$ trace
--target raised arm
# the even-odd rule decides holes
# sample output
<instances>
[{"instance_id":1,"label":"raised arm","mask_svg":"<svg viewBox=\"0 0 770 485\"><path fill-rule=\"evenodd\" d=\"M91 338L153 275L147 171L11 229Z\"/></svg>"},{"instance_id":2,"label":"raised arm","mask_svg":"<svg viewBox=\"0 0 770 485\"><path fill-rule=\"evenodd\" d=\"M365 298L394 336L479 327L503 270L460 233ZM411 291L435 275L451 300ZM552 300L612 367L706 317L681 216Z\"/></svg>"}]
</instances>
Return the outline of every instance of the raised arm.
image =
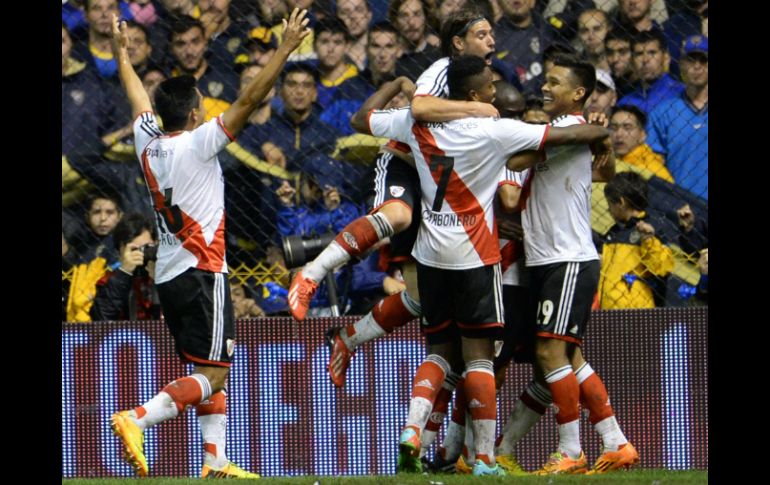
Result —
<instances>
[{"instance_id":1,"label":"raised arm","mask_svg":"<svg viewBox=\"0 0 770 485\"><path fill-rule=\"evenodd\" d=\"M468 101L450 100L428 95L416 96L412 101L411 107L412 115L416 120L426 122L444 122L469 117L499 117L499 111L491 104L475 101Z\"/></svg>"},{"instance_id":2,"label":"raised arm","mask_svg":"<svg viewBox=\"0 0 770 485\"><path fill-rule=\"evenodd\" d=\"M152 105L149 97L134 69L130 61L127 49L129 43L126 22L118 22L118 18L113 13L112 18L112 35L111 42L113 54L117 62L119 78L128 96L132 111L132 117L135 118L141 113L147 111L152 111Z\"/></svg>"},{"instance_id":3,"label":"raised arm","mask_svg":"<svg viewBox=\"0 0 770 485\"><path fill-rule=\"evenodd\" d=\"M290 54L298 47L301 42L311 31L307 26L309 19L305 18L308 11L295 8L290 15L289 20L283 19L283 41L263 70L259 72L233 104L223 113L223 124L233 136L237 136L244 126L248 118L274 85Z\"/></svg>"},{"instance_id":4,"label":"raised arm","mask_svg":"<svg viewBox=\"0 0 770 485\"><path fill-rule=\"evenodd\" d=\"M382 109L397 95L401 92L405 92L410 99L414 91L414 84L407 78L402 76L394 80L385 83L374 93L368 98L354 115L350 119L351 126L358 132L366 134L370 134L367 118L368 113L374 109Z\"/></svg>"}]
</instances>

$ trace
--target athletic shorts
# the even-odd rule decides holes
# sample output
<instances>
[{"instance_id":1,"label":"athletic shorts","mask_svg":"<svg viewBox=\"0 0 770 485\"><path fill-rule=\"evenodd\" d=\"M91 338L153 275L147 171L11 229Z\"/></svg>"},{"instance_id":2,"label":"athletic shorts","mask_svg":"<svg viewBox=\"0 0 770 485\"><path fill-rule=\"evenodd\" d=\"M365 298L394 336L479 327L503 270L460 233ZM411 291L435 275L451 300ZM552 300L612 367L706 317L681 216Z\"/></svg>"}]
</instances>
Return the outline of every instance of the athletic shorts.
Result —
<instances>
[{"instance_id":1,"label":"athletic shorts","mask_svg":"<svg viewBox=\"0 0 770 485\"><path fill-rule=\"evenodd\" d=\"M165 321L174 339L177 352L182 359L196 364L229 367L233 356L235 331L234 326L234 314L227 275L191 268L168 282L156 285Z\"/></svg>"},{"instance_id":2,"label":"athletic shorts","mask_svg":"<svg viewBox=\"0 0 770 485\"><path fill-rule=\"evenodd\" d=\"M532 304L529 286L502 285L505 325L499 332L496 343L496 350L500 345L500 350L495 357L494 364L495 371L505 366L512 360L517 363L534 363L534 348L535 326L534 308Z\"/></svg>"},{"instance_id":3,"label":"athletic shorts","mask_svg":"<svg viewBox=\"0 0 770 485\"><path fill-rule=\"evenodd\" d=\"M582 262L566 262L540 266L529 267L531 289L533 293L536 316L536 336L560 339L580 345L582 341L590 315L593 299L598 287L600 265L598 260Z\"/></svg>"},{"instance_id":4,"label":"athletic shorts","mask_svg":"<svg viewBox=\"0 0 770 485\"><path fill-rule=\"evenodd\" d=\"M439 269L423 265L417 262L418 286L423 314L421 329L429 345L457 341L460 337L473 338L495 338L503 324L502 278L499 264L490 265L472 269L456 270Z\"/></svg>"},{"instance_id":5,"label":"athletic shorts","mask_svg":"<svg viewBox=\"0 0 770 485\"><path fill-rule=\"evenodd\" d=\"M384 204L395 203L402 203L409 207L414 213L414 207L420 208L421 195L419 177L416 170L407 163L391 153L387 152L380 152L375 160L374 196L372 200L370 213L380 209ZM411 251L415 241L420 222L419 217L412 217L412 221L408 229L391 237L389 255L391 262L399 262L411 257Z\"/></svg>"}]
</instances>

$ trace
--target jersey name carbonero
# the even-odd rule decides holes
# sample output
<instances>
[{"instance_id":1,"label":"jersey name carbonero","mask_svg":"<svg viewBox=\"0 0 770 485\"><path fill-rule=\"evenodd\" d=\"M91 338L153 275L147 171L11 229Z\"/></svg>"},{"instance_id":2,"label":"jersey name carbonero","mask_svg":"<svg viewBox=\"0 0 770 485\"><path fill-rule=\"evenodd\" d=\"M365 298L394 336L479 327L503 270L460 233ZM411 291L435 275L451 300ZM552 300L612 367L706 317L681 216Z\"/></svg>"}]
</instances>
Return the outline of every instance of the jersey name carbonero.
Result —
<instances>
[{"instance_id":1,"label":"jersey name carbonero","mask_svg":"<svg viewBox=\"0 0 770 485\"><path fill-rule=\"evenodd\" d=\"M425 209L422 213L423 218L426 222L435 226L443 227L454 226L466 226L475 225L477 217L475 214L467 214L459 215L455 213L438 213Z\"/></svg>"}]
</instances>

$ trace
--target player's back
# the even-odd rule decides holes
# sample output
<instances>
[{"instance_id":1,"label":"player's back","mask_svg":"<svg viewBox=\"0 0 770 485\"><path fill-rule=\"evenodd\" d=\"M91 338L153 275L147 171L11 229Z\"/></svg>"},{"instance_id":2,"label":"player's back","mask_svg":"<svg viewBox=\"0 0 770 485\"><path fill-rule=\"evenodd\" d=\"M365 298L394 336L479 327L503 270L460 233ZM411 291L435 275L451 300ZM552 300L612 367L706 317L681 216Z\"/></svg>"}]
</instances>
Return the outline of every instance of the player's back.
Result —
<instances>
[{"instance_id":1,"label":"player's back","mask_svg":"<svg viewBox=\"0 0 770 485\"><path fill-rule=\"evenodd\" d=\"M222 172L216 155L231 139L222 125L221 118L215 118L193 130L162 135L152 113L143 113L134 124L137 152L156 212L161 217L156 217L159 234L158 260L156 266L156 283L164 283L191 267L217 272L226 272L224 237L225 216L224 211L224 184Z\"/></svg>"}]
</instances>

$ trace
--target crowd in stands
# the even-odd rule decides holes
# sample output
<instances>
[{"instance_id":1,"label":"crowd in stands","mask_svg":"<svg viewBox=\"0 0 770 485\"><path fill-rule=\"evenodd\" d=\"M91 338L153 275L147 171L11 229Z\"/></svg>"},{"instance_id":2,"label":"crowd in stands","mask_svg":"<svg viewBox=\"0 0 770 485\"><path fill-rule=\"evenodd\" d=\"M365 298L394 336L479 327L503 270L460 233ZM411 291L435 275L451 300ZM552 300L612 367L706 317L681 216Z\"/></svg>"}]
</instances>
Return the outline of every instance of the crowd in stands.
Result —
<instances>
[{"instance_id":1,"label":"crowd in stands","mask_svg":"<svg viewBox=\"0 0 770 485\"><path fill-rule=\"evenodd\" d=\"M617 160L617 180L592 187L592 227L602 260L602 278L594 308L640 308L707 303L708 208L708 0L131 0L65 0L62 4L62 321L157 318L157 298L146 284L152 273L145 247L156 242L150 196L134 150L130 107L120 86L110 45L112 13L128 22L131 62L150 96L161 81L184 73L195 76L208 120L220 115L236 98L240 90L264 67L281 41L281 21L293 7L308 8L312 33L290 58L274 90L253 113L241 135L219 155L226 183L227 245L229 267L266 268L264 276L232 287L237 313L244 317L264 315L261 300L274 297L262 283L272 280L286 286L286 270L281 251L283 237L298 235L309 239L336 232L371 208L375 153L384 140L355 133L349 119L381 84L403 75L413 80L442 55L439 34L441 21L468 2L479 5L494 26L495 51L491 64L496 77L513 85L528 99L522 119L533 124L551 122L542 109L541 88L550 57L560 52L575 52L595 66L598 86L585 105L585 111L606 113ZM401 290L400 278L379 271L376 252L351 267L341 268L336 279L347 312L367 313L366 303ZM326 290L316 296L319 309L328 306ZM388 107L404 107L409 101L401 95Z\"/></svg>"}]
</instances>

